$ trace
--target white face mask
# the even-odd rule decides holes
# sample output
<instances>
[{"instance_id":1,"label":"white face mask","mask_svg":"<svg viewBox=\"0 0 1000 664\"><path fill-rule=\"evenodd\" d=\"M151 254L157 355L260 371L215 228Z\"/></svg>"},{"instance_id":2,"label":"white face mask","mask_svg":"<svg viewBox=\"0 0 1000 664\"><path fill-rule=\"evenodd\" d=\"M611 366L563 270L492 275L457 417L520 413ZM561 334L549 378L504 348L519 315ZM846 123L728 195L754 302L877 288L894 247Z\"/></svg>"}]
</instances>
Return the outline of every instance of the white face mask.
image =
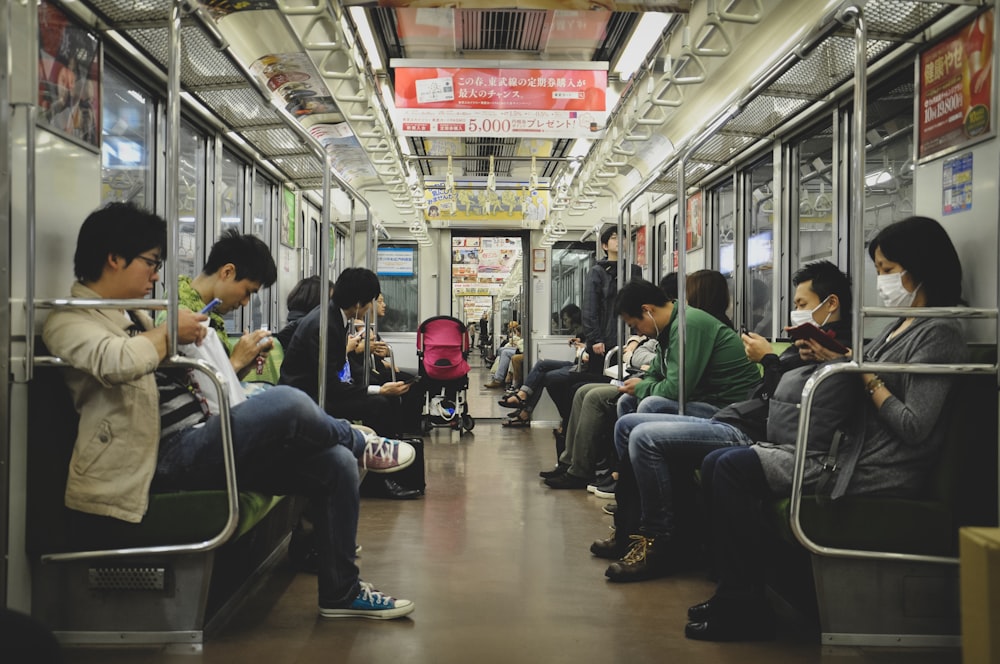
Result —
<instances>
[{"instance_id":1,"label":"white face mask","mask_svg":"<svg viewBox=\"0 0 1000 664\"><path fill-rule=\"evenodd\" d=\"M915 298L919 286L912 292L908 291L903 284L902 279L904 272L877 275L877 291L884 307L910 307Z\"/></svg>"},{"instance_id":2,"label":"white face mask","mask_svg":"<svg viewBox=\"0 0 1000 664\"><path fill-rule=\"evenodd\" d=\"M821 301L813 310L802 310L794 309L790 311L790 319L792 326L798 326L804 324L808 324L817 325L813 315L818 309L824 305L829 298L829 296ZM832 312L828 312L826 318L818 326L825 325L829 319Z\"/></svg>"}]
</instances>

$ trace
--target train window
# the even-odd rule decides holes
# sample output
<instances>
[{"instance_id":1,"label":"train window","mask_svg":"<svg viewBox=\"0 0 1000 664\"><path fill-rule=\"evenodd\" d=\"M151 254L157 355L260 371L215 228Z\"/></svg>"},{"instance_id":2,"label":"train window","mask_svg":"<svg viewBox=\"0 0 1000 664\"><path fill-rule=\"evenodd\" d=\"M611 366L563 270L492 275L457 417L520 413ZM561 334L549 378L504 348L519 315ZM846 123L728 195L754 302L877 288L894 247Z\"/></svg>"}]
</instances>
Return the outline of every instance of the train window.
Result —
<instances>
[{"instance_id":1,"label":"train window","mask_svg":"<svg viewBox=\"0 0 1000 664\"><path fill-rule=\"evenodd\" d=\"M769 153L767 158L753 165L747 172L749 201L747 206L746 269L748 280L745 287L746 299L745 319L750 329L769 338L772 333L773 303L771 298L773 278L773 235L774 205L773 160Z\"/></svg>"},{"instance_id":2,"label":"train window","mask_svg":"<svg viewBox=\"0 0 1000 664\"><path fill-rule=\"evenodd\" d=\"M151 189L153 180L150 176L152 168L152 116L154 104L149 93L109 62L104 67L102 103L102 203L115 202L131 202L141 207L149 207L152 201Z\"/></svg>"},{"instance_id":3,"label":"train window","mask_svg":"<svg viewBox=\"0 0 1000 664\"><path fill-rule=\"evenodd\" d=\"M790 212L792 223L792 234L797 240L797 252L792 257L799 266L809 262L823 259L838 263L834 253L836 232L833 212L834 206L833 183L833 128L832 117L795 142L794 148L797 158L797 166L792 172L799 174L798 192L793 191Z\"/></svg>"},{"instance_id":4,"label":"train window","mask_svg":"<svg viewBox=\"0 0 1000 664\"><path fill-rule=\"evenodd\" d=\"M556 312L562 311L566 306L575 305L582 310L587 276L595 262L594 247L593 243L572 242L557 242L552 249L551 292L552 309ZM567 327L568 321L563 317L559 317L558 327L553 317L551 334L570 334L572 326Z\"/></svg>"},{"instance_id":5,"label":"train window","mask_svg":"<svg viewBox=\"0 0 1000 664\"><path fill-rule=\"evenodd\" d=\"M413 244L387 244L379 244L378 252L377 269L382 292L386 306L386 314L378 321L380 332L416 332L419 318L418 303L418 246Z\"/></svg>"},{"instance_id":6,"label":"train window","mask_svg":"<svg viewBox=\"0 0 1000 664\"><path fill-rule=\"evenodd\" d=\"M254 173L251 197L251 225L250 232L272 247L271 230L274 224L277 187L259 173ZM251 297L249 313L251 329L258 329L265 324L270 329L274 329L271 318L270 294L268 289L263 289Z\"/></svg>"},{"instance_id":7,"label":"train window","mask_svg":"<svg viewBox=\"0 0 1000 664\"><path fill-rule=\"evenodd\" d=\"M230 151L224 149L221 164L221 170L219 180L221 186L217 224L213 238L219 237L224 230L233 229L243 233L244 183L245 165ZM239 334L243 331L242 308L238 308L224 316L227 332L231 334ZM246 326L250 324L248 319Z\"/></svg>"},{"instance_id":8,"label":"train window","mask_svg":"<svg viewBox=\"0 0 1000 664\"><path fill-rule=\"evenodd\" d=\"M904 68L870 90L868 97L866 141L866 171L864 187L864 229L866 242L887 225L913 215L913 176L914 172L913 143L914 86L912 67ZM865 260L864 264L863 291L865 305L878 304L874 285L876 281L872 261ZM872 334L884 326L884 319L866 319L865 334Z\"/></svg>"},{"instance_id":9,"label":"train window","mask_svg":"<svg viewBox=\"0 0 1000 664\"><path fill-rule=\"evenodd\" d=\"M735 269L735 239L736 235L735 198L734 180L728 176L717 186L708 191L708 205L709 213L712 217L712 226L718 230L718 244L715 268L726 277L730 284L730 291L733 292L733 277Z\"/></svg>"},{"instance_id":10,"label":"train window","mask_svg":"<svg viewBox=\"0 0 1000 664\"><path fill-rule=\"evenodd\" d=\"M204 219L205 145L204 138L189 124L182 122L180 129L180 156L178 174L178 212L180 224L180 241L178 255L178 274L194 275L201 271L205 252L203 244L204 230Z\"/></svg>"}]
</instances>

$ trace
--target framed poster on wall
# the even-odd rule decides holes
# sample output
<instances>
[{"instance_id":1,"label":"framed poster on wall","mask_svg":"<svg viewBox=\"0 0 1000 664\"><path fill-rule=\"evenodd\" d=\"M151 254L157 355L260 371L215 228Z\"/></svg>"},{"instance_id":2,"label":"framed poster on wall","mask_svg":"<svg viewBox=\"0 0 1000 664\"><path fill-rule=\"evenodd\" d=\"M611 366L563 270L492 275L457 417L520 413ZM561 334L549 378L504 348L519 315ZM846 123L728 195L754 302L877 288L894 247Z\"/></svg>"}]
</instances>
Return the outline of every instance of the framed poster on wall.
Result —
<instances>
[{"instance_id":1,"label":"framed poster on wall","mask_svg":"<svg viewBox=\"0 0 1000 664\"><path fill-rule=\"evenodd\" d=\"M995 72L991 65L993 60L994 9L981 14L956 33L923 52L917 61L918 103L917 159L926 160L952 152L995 135Z\"/></svg>"},{"instance_id":2,"label":"framed poster on wall","mask_svg":"<svg viewBox=\"0 0 1000 664\"><path fill-rule=\"evenodd\" d=\"M101 142L101 79L100 42L95 34L74 22L61 10L46 0L41 0L38 7L39 50L38 57L38 124L87 147L98 149Z\"/></svg>"},{"instance_id":3,"label":"framed poster on wall","mask_svg":"<svg viewBox=\"0 0 1000 664\"><path fill-rule=\"evenodd\" d=\"M703 191L699 191L687 199L686 236L686 249L688 252L702 248L704 243L703 195Z\"/></svg>"}]
</instances>

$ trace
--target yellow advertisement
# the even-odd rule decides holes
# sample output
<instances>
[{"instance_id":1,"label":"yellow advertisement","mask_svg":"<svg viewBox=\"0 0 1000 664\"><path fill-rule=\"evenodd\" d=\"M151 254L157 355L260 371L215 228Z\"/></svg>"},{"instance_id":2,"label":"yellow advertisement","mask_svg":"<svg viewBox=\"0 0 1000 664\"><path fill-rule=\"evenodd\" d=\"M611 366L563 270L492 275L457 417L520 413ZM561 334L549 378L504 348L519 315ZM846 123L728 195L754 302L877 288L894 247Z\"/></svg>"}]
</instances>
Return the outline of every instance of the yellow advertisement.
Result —
<instances>
[{"instance_id":1,"label":"yellow advertisement","mask_svg":"<svg viewBox=\"0 0 1000 664\"><path fill-rule=\"evenodd\" d=\"M424 196L427 207L424 211L425 219L429 221L438 218L447 218L454 221L484 221L489 220L518 222L525 221L543 221L547 218L550 207L549 191L541 189L509 189L493 191L485 189L460 189L449 191L441 187L425 189Z\"/></svg>"}]
</instances>

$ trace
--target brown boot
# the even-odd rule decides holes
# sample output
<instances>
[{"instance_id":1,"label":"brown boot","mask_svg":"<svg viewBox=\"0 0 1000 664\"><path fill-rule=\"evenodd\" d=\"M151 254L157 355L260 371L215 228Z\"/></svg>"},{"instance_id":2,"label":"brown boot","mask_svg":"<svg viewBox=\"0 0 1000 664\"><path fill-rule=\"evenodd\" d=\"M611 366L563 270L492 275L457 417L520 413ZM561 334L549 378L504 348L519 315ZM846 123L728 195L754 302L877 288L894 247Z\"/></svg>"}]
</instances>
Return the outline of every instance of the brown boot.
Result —
<instances>
[{"instance_id":1,"label":"brown boot","mask_svg":"<svg viewBox=\"0 0 1000 664\"><path fill-rule=\"evenodd\" d=\"M606 571L605 575L613 582L625 582L638 581L656 578L668 575L671 571L670 558L668 551L668 541L666 537L659 538L659 540L641 535L633 535L629 538L632 540L628 553L620 560L611 564Z\"/></svg>"}]
</instances>

